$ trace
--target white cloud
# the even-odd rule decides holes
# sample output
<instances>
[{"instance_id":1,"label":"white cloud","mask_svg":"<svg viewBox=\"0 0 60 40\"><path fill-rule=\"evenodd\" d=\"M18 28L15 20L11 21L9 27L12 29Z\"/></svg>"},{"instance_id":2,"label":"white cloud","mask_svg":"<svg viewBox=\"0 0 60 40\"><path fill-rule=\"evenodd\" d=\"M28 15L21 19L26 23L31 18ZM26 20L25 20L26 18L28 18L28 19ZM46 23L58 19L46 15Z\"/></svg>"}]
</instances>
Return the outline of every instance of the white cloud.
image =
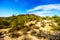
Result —
<instances>
[{"instance_id":1,"label":"white cloud","mask_svg":"<svg viewBox=\"0 0 60 40\"><path fill-rule=\"evenodd\" d=\"M34 14L42 16L47 15L52 15L50 14L54 13L54 15L58 13L60 13L60 4L48 4L50 5L46 5L38 6L32 9L28 10L27 11L27 12L34 13ZM40 11L39 12L39 10L40 10ZM52 10L54 11L51 11ZM55 12L56 12L56 13L55 14Z\"/></svg>"},{"instance_id":2,"label":"white cloud","mask_svg":"<svg viewBox=\"0 0 60 40\"><path fill-rule=\"evenodd\" d=\"M49 4L51 5L46 5L38 6L32 9L26 11L28 12L31 11L40 10L41 9L46 11L47 10L55 9L60 10L60 4Z\"/></svg>"},{"instance_id":3,"label":"white cloud","mask_svg":"<svg viewBox=\"0 0 60 40\"><path fill-rule=\"evenodd\" d=\"M36 11L29 14L35 14L41 16L47 16L52 12L50 11Z\"/></svg>"}]
</instances>

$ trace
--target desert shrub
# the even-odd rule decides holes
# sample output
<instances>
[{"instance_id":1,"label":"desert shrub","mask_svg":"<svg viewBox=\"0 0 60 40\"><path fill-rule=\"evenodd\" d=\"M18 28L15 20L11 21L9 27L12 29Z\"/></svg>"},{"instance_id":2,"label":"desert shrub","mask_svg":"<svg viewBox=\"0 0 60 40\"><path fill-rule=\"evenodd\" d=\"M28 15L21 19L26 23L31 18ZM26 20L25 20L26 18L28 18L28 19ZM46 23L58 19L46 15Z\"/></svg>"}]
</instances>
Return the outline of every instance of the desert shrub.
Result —
<instances>
[{"instance_id":1,"label":"desert shrub","mask_svg":"<svg viewBox=\"0 0 60 40\"><path fill-rule=\"evenodd\" d=\"M15 33L11 33L9 36L9 37L14 38L19 38L17 37L22 36L18 33L14 32Z\"/></svg>"},{"instance_id":2,"label":"desert shrub","mask_svg":"<svg viewBox=\"0 0 60 40\"><path fill-rule=\"evenodd\" d=\"M35 36L37 32L36 31L32 31L31 34L31 35Z\"/></svg>"}]
</instances>

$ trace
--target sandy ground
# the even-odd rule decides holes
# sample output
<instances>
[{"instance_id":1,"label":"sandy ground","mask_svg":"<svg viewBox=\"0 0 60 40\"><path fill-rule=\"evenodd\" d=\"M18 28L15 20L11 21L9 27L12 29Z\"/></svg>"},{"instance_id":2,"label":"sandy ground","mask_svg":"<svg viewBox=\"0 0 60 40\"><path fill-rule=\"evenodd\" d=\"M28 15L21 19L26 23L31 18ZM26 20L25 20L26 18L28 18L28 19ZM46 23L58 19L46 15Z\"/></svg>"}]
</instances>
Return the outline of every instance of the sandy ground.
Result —
<instances>
[{"instance_id":1,"label":"sandy ground","mask_svg":"<svg viewBox=\"0 0 60 40\"><path fill-rule=\"evenodd\" d=\"M8 36L4 37L4 40L49 40L47 39L42 39L44 38L39 39L35 36L31 36L30 34L26 35L22 35L21 37L15 38L11 38Z\"/></svg>"}]
</instances>

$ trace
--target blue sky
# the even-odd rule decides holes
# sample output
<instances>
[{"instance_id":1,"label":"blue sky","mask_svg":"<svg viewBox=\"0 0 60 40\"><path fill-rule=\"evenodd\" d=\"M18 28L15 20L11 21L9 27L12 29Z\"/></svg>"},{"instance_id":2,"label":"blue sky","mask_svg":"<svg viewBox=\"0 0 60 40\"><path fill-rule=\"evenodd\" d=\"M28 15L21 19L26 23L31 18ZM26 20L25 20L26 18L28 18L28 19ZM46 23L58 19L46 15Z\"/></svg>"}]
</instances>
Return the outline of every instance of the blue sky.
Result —
<instances>
[{"instance_id":1,"label":"blue sky","mask_svg":"<svg viewBox=\"0 0 60 40\"><path fill-rule=\"evenodd\" d=\"M37 15L44 16L49 16L56 15L60 15L59 12L60 14L60 0L0 0L0 17L5 17L10 16L14 14L16 15L21 14L28 14L28 13L32 14L32 13Z\"/></svg>"}]
</instances>

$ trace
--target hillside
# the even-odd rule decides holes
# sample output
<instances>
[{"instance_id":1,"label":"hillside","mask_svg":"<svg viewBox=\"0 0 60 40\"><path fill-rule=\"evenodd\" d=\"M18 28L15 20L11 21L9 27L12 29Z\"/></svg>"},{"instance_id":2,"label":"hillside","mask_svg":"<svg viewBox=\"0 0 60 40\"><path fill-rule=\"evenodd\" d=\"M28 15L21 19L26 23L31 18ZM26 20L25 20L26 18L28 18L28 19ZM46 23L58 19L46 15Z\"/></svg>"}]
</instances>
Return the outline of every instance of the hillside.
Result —
<instances>
[{"instance_id":1,"label":"hillside","mask_svg":"<svg viewBox=\"0 0 60 40\"><path fill-rule=\"evenodd\" d=\"M9 38L10 40L12 40L12 38L14 38L13 40L60 40L60 16L56 16L56 15L52 16L52 17L46 16L46 17L41 17L33 14L26 14L26 15L17 15L16 17L15 15L9 17L0 17L0 35L1 35L0 38L1 36L4 37L5 40L8 40L6 38ZM27 37L27 36L29 36ZM3 36L2 35L3 35ZM7 36L6 35L7 35ZM53 37L53 38L52 38Z\"/></svg>"}]
</instances>

